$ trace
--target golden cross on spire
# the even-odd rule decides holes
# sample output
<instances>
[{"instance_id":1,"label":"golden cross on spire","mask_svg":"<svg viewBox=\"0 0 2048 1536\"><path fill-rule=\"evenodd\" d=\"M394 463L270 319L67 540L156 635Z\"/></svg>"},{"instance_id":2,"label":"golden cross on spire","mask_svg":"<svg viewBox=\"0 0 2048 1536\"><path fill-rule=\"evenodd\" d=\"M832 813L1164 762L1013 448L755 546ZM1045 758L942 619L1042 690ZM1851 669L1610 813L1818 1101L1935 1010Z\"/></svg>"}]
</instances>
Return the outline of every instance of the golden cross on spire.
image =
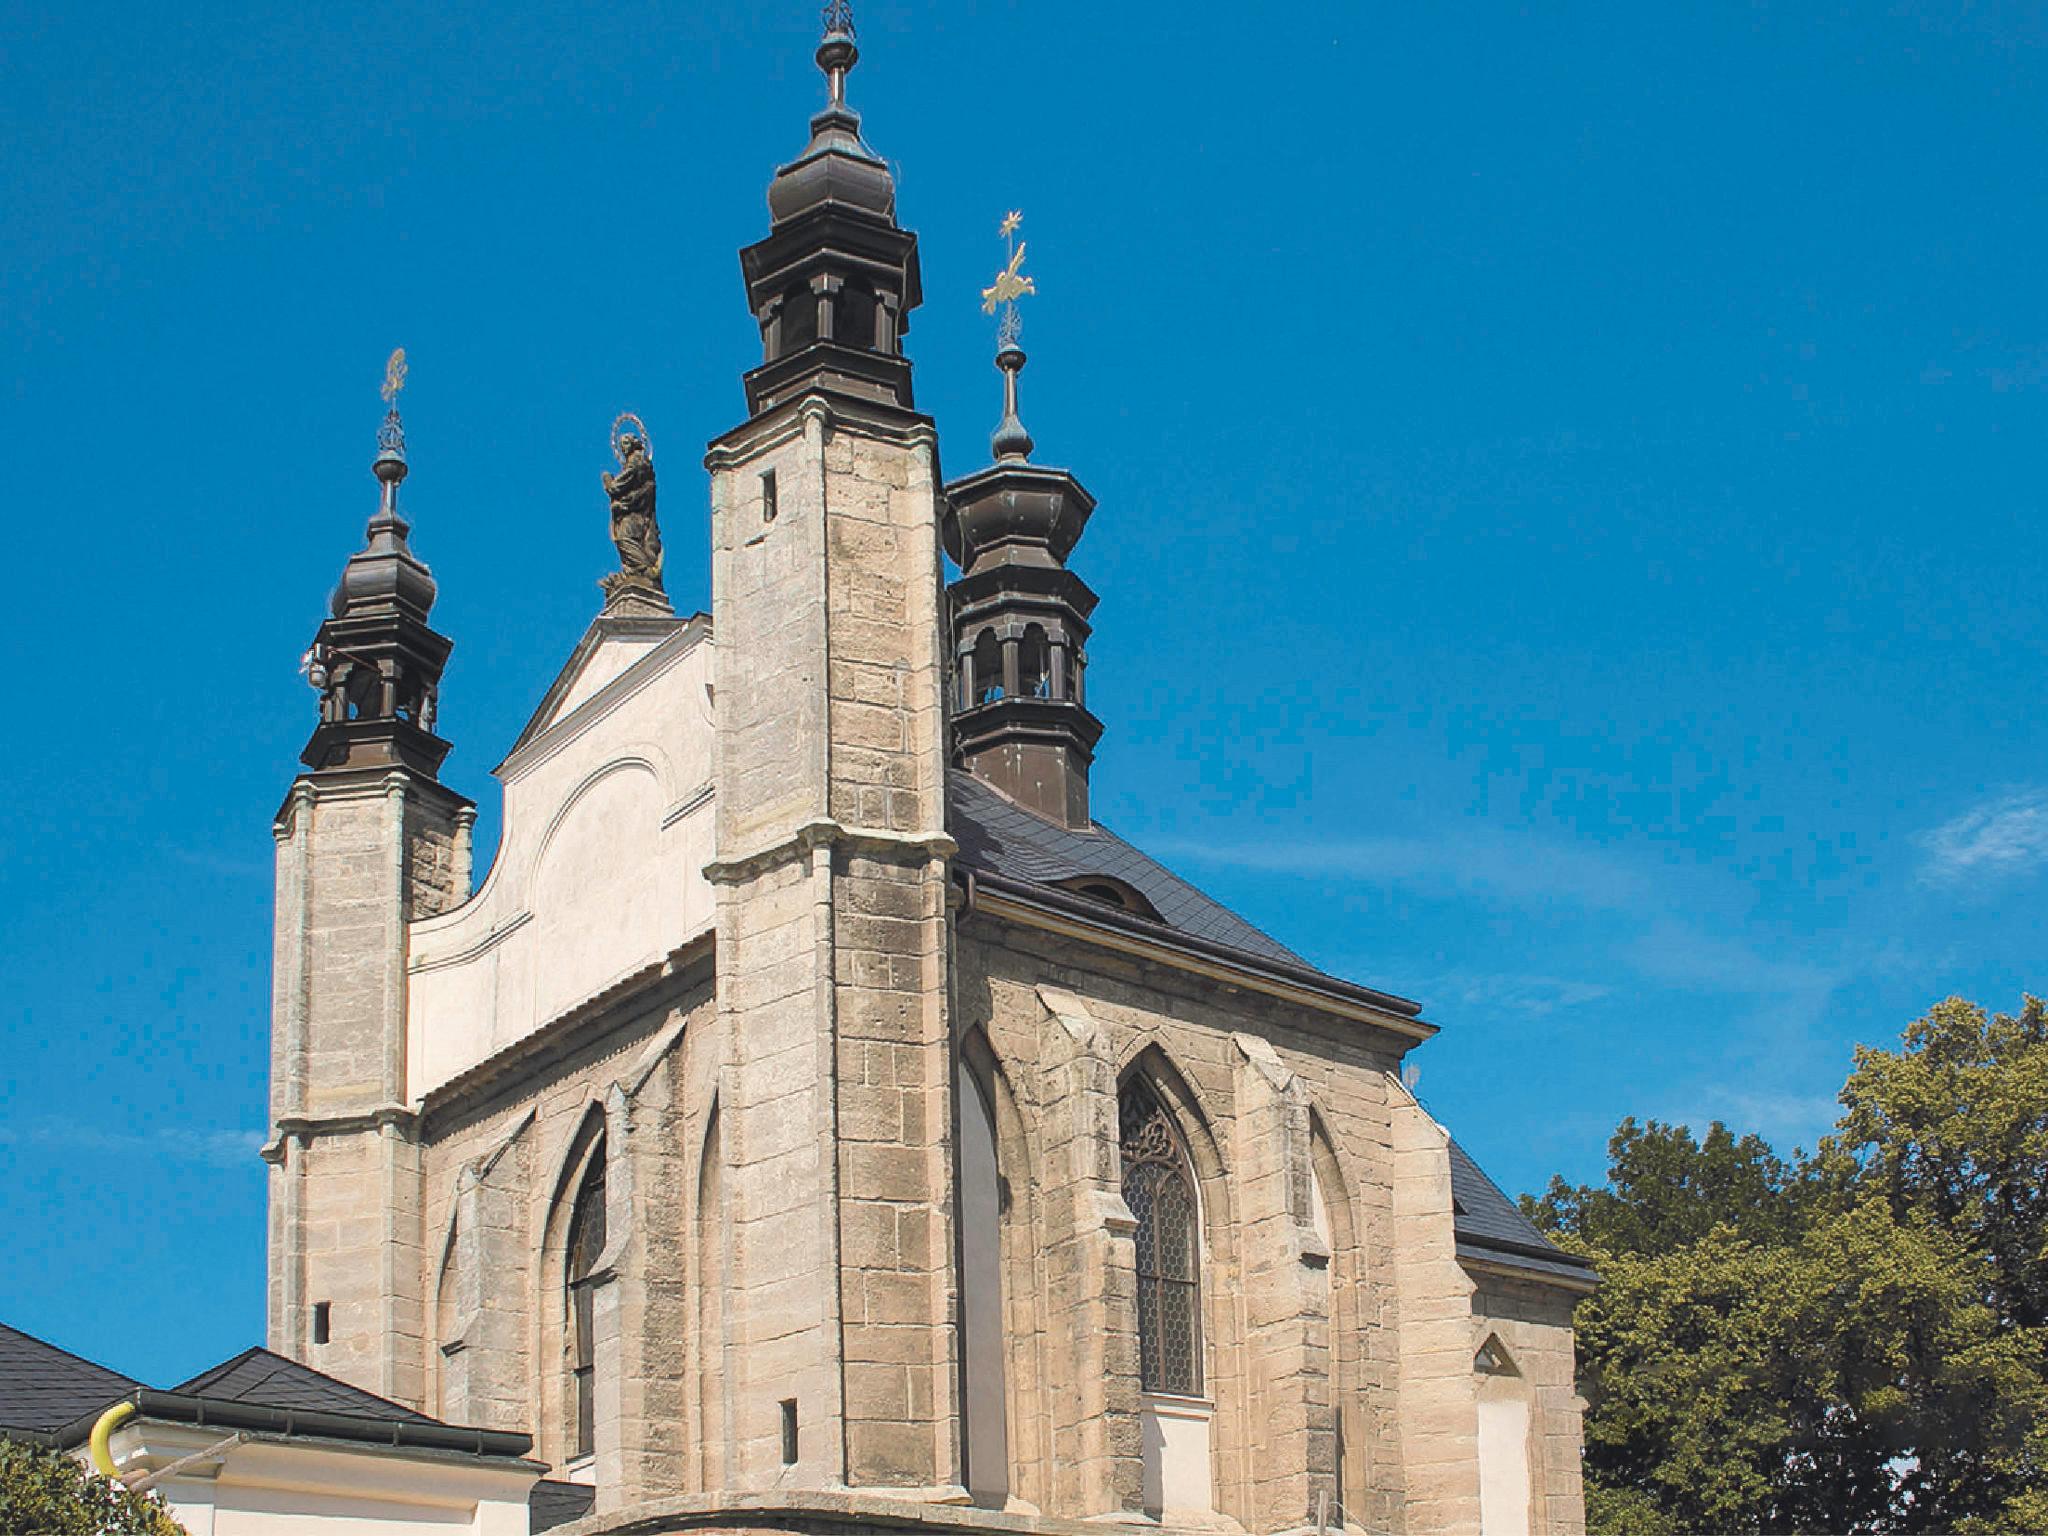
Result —
<instances>
[{"instance_id":1,"label":"golden cross on spire","mask_svg":"<svg viewBox=\"0 0 2048 1536\"><path fill-rule=\"evenodd\" d=\"M396 409L396 398L405 385L407 372L407 362L404 348L400 347L393 350L387 361L384 381L380 391L381 396L392 409Z\"/></svg>"},{"instance_id":2,"label":"golden cross on spire","mask_svg":"<svg viewBox=\"0 0 2048 1536\"><path fill-rule=\"evenodd\" d=\"M1035 295L1035 283L1032 277L1020 273L1019 269L1025 255L1025 245L1019 244L1012 250L1007 267L999 272L993 284L982 291L983 309L986 314L993 314L998 304L1012 304L1018 296Z\"/></svg>"},{"instance_id":3,"label":"golden cross on spire","mask_svg":"<svg viewBox=\"0 0 2048 1536\"><path fill-rule=\"evenodd\" d=\"M997 275L993 284L981 291L983 313L994 315L999 304L1005 309L998 331L999 348L1007 349L1014 346L1022 325L1014 303L1019 297L1036 295L1035 279L1021 272L1027 245L1016 240L1016 232L1022 221L1021 210L1010 210L1000 222L998 231L1005 239L1010 254L1007 264Z\"/></svg>"}]
</instances>

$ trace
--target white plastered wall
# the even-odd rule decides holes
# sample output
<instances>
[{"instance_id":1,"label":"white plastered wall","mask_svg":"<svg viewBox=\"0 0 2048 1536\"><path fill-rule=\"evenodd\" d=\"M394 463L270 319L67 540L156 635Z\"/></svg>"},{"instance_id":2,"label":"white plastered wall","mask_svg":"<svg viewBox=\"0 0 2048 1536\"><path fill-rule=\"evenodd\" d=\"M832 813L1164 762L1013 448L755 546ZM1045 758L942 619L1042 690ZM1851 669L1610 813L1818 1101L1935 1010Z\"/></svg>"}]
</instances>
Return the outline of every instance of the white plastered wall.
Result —
<instances>
[{"instance_id":1,"label":"white plastered wall","mask_svg":"<svg viewBox=\"0 0 2048 1536\"><path fill-rule=\"evenodd\" d=\"M710 930L713 898L701 871L712 855L711 648L707 624L698 618L660 639L602 635L580 647L551 707L496 772L504 784L504 829L491 871L473 898L451 912L411 924L407 998L407 1092L413 1101Z\"/></svg>"},{"instance_id":2,"label":"white plastered wall","mask_svg":"<svg viewBox=\"0 0 2048 1536\"><path fill-rule=\"evenodd\" d=\"M197 1460L155 1486L188 1536L528 1536L528 1497L541 1469L531 1463L482 1459L457 1453L298 1439L254 1438L237 1443L219 1427L134 1421L116 1432L111 1449L121 1471L164 1470L189 1456Z\"/></svg>"}]
</instances>

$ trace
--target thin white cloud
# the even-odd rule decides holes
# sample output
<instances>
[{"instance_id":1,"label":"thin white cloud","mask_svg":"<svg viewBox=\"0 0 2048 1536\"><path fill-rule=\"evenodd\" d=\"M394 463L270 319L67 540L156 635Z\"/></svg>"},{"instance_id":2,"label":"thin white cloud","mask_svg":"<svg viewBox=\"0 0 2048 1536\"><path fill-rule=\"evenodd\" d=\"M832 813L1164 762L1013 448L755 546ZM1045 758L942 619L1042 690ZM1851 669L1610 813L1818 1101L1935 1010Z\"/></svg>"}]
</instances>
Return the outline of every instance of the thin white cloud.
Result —
<instances>
[{"instance_id":1,"label":"thin white cloud","mask_svg":"<svg viewBox=\"0 0 2048 1536\"><path fill-rule=\"evenodd\" d=\"M261 1131L210 1129L190 1126L164 1125L145 1127L45 1119L22 1127L0 1127L0 1145L147 1158L221 1168L244 1168L252 1166L265 1137Z\"/></svg>"},{"instance_id":2,"label":"thin white cloud","mask_svg":"<svg viewBox=\"0 0 2048 1536\"><path fill-rule=\"evenodd\" d=\"M1824 1000L1846 977L1841 968L1803 959L1781 960L1765 955L1740 938L1716 936L1681 920L1664 919L1654 922L1625 952L1635 972L1664 984L1726 994L1763 995L1793 1000L1802 999Z\"/></svg>"},{"instance_id":3,"label":"thin white cloud","mask_svg":"<svg viewBox=\"0 0 2048 1536\"><path fill-rule=\"evenodd\" d=\"M2048 862L2048 790L2034 788L2005 795L1978 806L1923 834L1919 840L1927 855L1922 877L1935 884L1954 884L1966 878L2009 876L2026 872Z\"/></svg>"},{"instance_id":4,"label":"thin white cloud","mask_svg":"<svg viewBox=\"0 0 2048 1536\"><path fill-rule=\"evenodd\" d=\"M1436 1009L1448 1005L1538 1017L1593 1003L1614 995L1614 986L1546 975L1454 972L1417 984L1416 992Z\"/></svg>"},{"instance_id":5,"label":"thin white cloud","mask_svg":"<svg viewBox=\"0 0 2048 1536\"><path fill-rule=\"evenodd\" d=\"M1752 1132L1761 1136L1781 1155L1788 1157L1795 1147L1811 1151L1820 1137L1832 1131L1842 1109L1837 1099L1829 1095L1786 1091L1707 1086L1694 1101L1645 1117L1688 1126L1696 1137L1703 1137L1712 1122L1719 1120L1738 1136Z\"/></svg>"}]
</instances>

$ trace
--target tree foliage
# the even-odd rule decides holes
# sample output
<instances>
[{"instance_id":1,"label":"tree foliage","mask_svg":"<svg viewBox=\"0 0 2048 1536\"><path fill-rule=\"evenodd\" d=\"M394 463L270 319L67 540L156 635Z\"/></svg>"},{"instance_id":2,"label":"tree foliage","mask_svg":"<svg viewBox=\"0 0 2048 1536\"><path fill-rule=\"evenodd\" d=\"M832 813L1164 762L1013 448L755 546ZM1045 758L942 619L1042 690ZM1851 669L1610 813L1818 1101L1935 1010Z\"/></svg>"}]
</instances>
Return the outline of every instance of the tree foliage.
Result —
<instances>
[{"instance_id":1,"label":"tree foliage","mask_svg":"<svg viewBox=\"0 0 2048 1536\"><path fill-rule=\"evenodd\" d=\"M2018 1016L1996 1016L1952 999L1909 1028L1898 1051L1859 1050L1836 1131L1811 1154L1782 1159L1758 1137L1625 1120L1610 1143L1610 1180L1602 1187L1552 1185L1524 1209L1562 1242L1593 1257L1605 1283L1577 1312L1590 1529L1622 1536L1711 1531L1975 1532L2048 1531L2048 1018L2031 997Z\"/></svg>"},{"instance_id":2,"label":"tree foliage","mask_svg":"<svg viewBox=\"0 0 2048 1536\"><path fill-rule=\"evenodd\" d=\"M138 1494L105 1479L69 1456L35 1447L0 1440L0 1536L186 1536L155 1494Z\"/></svg>"}]
</instances>

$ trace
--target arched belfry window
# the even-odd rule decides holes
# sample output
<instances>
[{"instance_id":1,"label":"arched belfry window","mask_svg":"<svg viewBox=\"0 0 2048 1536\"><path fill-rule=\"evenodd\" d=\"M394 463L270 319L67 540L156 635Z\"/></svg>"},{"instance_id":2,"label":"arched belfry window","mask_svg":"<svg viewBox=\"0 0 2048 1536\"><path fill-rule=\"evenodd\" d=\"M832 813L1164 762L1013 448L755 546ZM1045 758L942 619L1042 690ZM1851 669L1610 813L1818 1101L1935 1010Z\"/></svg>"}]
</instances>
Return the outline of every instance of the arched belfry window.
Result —
<instances>
[{"instance_id":1,"label":"arched belfry window","mask_svg":"<svg viewBox=\"0 0 2048 1536\"><path fill-rule=\"evenodd\" d=\"M1180 1133L1153 1090L1135 1078L1121 1090L1119 1105L1122 1194L1136 1221L1136 1271L1142 1388L1148 1392L1197 1396L1202 1388L1199 1205L1189 1160Z\"/></svg>"},{"instance_id":2,"label":"arched belfry window","mask_svg":"<svg viewBox=\"0 0 2048 1536\"><path fill-rule=\"evenodd\" d=\"M600 1136L589 1156L587 1167L575 1199L568 1230L565 1281L570 1324L569 1361L575 1418L571 1449L572 1460L590 1456L595 1452L595 1342L594 1287L588 1282L606 1245L605 1140Z\"/></svg>"},{"instance_id":3,"label":"arched belfry window","mask_svg":"<svg viewBox=\"0 0 2048 1536\"><path fill-rule=\"evenodd\" d=\"M972 705L990 702L1004 697L1004 666L1000 642L992 629L984 629L976 640L972 655L973 678L972 696L967 703Z\"/></svg>"}]
</instances>

